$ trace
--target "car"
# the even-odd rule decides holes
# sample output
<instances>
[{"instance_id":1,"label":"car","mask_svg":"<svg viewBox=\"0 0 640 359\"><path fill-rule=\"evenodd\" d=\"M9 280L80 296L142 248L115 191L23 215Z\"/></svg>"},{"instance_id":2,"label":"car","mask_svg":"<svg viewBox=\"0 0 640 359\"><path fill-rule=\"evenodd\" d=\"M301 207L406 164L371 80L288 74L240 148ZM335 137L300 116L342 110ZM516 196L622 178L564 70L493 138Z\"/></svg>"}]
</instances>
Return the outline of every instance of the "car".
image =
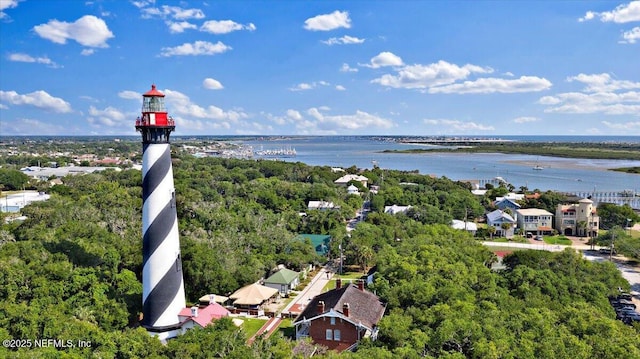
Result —
<instances>
[{"instance_id":1,"label":"car","mask_svg":"<svg viewBox=\"0 0 640 359\"><path fill-rule=\"evenodd\" d=\"M533 234L530 232L529 231L526 235L526 238L533 238Z\"/></svg>"},{"instance_id":2,"label":"car","mask_svg":"<svg viewBox=\"0 0 640 359\"><path fill-rule=\"evenodd\" d=\"M631 307L618 307L620 308L615 308L616 313L621 314L623 313L628 314L640 314L636 312L635 308Z\"/></svg>"},{"instance_id":3,"label":"car","mask_svg":"<svg viewBox=\"0 0 640 359\"><path fill-rule=\"evenodd\" d=\"M615 255L616 253L615 249L607 248L601 248L600 250L599 248L599 253L602 254L611 254Z\"/></svg>"},{"instance_id":4,"label":"car","mask_svg":"<svg viewBox=\"0 0 640 359\"><path fill-rule=\"evenodd\" d=\"M616 297L617 300L623 300L632 301L632 297L633 298L630 294L621 294Z\"/></svg>"},{"instance_id":5,"label":"car","mask_svg":"<svg viewBox=\"0 0 640 359\"><path fill-rule=\"evenodd\" d=\"M623 322L624 323L629 325L633 323L634 322L640 322L640 314L636 314L631 314L623 316L620 318Z\"/></svg>"},{"instance_id":6,"label":"car","mask_svg":"<svg viewBox=\"0 0 640 359\"><path fill-rule=\"evenodd\" d=\"M541 241L543 240L543 236L541 235L536 235L534 239L537 241Z\"/></svg>"},{"instance_id":7,"label":"car","mask_svg":"<svg viewBox=\"0 0 640 359\"><path fill-rule=\"evenodd\" d=\"M612 305L618 304L619 305L636 305L630 300L613 298L609 300Z\"/></svg>"}]
</instances>

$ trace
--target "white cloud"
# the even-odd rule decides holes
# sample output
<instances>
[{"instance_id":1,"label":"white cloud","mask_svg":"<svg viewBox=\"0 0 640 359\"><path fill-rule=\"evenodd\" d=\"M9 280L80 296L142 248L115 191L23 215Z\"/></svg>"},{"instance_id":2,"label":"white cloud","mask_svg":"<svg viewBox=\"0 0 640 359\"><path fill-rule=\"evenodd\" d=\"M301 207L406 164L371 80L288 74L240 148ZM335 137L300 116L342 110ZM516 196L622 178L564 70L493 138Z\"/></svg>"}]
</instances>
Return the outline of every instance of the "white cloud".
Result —
<instances>
[{"instance_id":1,"label":"white cloud","mask_svg":"<svg viewBox=\"0 0 640 359\"><path fill-rule=\"evenodd\" d=\"M561 93L554 95L541 97L538 101L539 104L546 106L545 112L554 113L591 114L598 113L612 115L634 115L638 116L640 113L640 91L634 91L640 89L640 82L612 79L610 75L605 73L599 74L582 74L566 78L568 82L578 82L586 85L581 92L571 92Z\"/></svg>"},{"instance_id":2,"label":"white cloud","mask_svg":"<svg viewBox=\"0 0 640 359\"><path fill-rule=\"evenodd\" d=\"M596 74L592 74L590 75L581 73L579 75L567 78L568 82L578 81L587 85L584 89L585 92L610 92L620 90L640 89L640 82L613 80L610 75L606 73Z\"/></svg>"},{"instance_id":3,"label":"white cloud","mask_svg":"<svg viewBox=\"0 0 640 359\"><path fill-rule=\"evenodd\" d=\"M509 93L532 92L542 91L548 89L552 86L551 82L546 79L533 76L522 76L518 79L482 78L472 81L467 81L460 83L434 87L430 87L428 93L445 93L449 94L453 93L462 94L493 93Z\"/></svg>"},{"instance_id":4,"label":"white cloud","mask_svg":"<svg viewBox=\"0 0 640 359\"><path fill-rule=\"evenodd\" d=\"M289 88L290 91L305 91L313 89L319 86L328 86L331 84L325 81L319 81L315 82L315 81L311 83L301 83L296 85L296 86Z\"/></svg>"},{"instance_id":5,"label":"white cloud","mask_svg":"<svg viewBox=\"0 0 640 359\"><path fill-rule=\"evenodd\" d=\"M291 88L288 89L291 91L301 91L310 90L314 88L316 86L306 83L301 83Z\"/></svg>"},{"instance_id":6,"label":"white cloud","mask_svg":"<svg viewBox=\"0 0 640 359\"><path fill-rule=\"evenodd\" d=\"M119 98L128 99L140 100L142 99L142 95L138 92L134 91L126 90L118 93Z\"/></svg>"},{"instance_id":7,"label":"white cloud","mask_svg":"<svg viewBox=\"0 0 640 359\"><path fill-rule=\"evenodd\" d=\"M458 120L442 119L424 119L423 122L425 125L434 126L438 126L442 128L447 128L443 131L441 130L437 131L441 133L448 131L459 132L490 131L495 130L494 126L489 126L472 122L463 122Z\"/></svg>"},{"instance_id":8,"label":"white cloud","mask_svg":"<svg viewBox=\"0 0 640 359\"><path fill-rule=\"evenodd\" d=\"M584 114L601 113L611 115L636 115L640 114L640 92L628 92L624 93L604 92L588 93L571 92L558 94L554 96L546 96L539 99L538 104L550 106L545 109L545 112L552 113L565 113Z\"/></svg>"},{"instance_id":9,"label":"white cloud","mask_svg":"<svg viewBox=\"0 0 640 359\"><path fill-rule=\"evenodd\" d=\"M200 27L200 31L216 34L224 34L236 31L242 30L255 31L257 27L252 23L245 25L240 24L235 22L231 20L223 20L219 21L215 20L208 20Z\"/></svg>"},{"instance_id":10,"label":"white cloud","mask_svg":"<svg viewBox=\"0 0 640 359\"><path fill-rule=\"evenodd\" d=\"M183 33L185 30L190 29L197 29L197 25L184 21L178 22L168 21L166 22L169 27L170 34L171 33Z\"/></svg>"},{"instance_id":11,"label":"white cloud","mask_svg":"<svg viewBox=\"0 0 640 359\"><path fill-rule=\"evenodd\" d=\"M81 55L85 56L89 56L94 54L95 52L95 50L93 49L86 49L86 48L81 51Z\"/></svg>"},{"instance_id":12,"label":"white cloud","mask_svg":"<svg viewBox=\"0 0 640 359\"><path fill-rule=\"evenodd\" d=\"M219 90L224 88L222 84L219 81L212 78L206 78L203 82L203 87L207 89L214 90Z\"/></svg>"},{"instance_id":13,"label":"white cloud","mask_svg":"<svg viewBox=\"0 0 640 359\"><path fill-rule=\"evenodd\" d=\"M34 63L38 63L48 65L49 67L56 68L61 67L47 57L39 57L35 58L27 54L19 53L13 53L8 56L9 61L19 62Z\"/></svg>"},{"instance_id":14,"label":"white cloud","mask_svg":"<svg viewBox=\"0 0 640 359\"><path fill-rule=\"evenodd\" d=\"M344 86L340 85L336 85L335 88L336 90L340 91L344 91L347 89Z\"/></svg>"},{"instance_id":15,"label":"white cloud","mask_svg":"<svg viewBox=\"0 0 640 359\"><path fill-rule=\"evenodd\" d=\"M127 116L120 111L112 107L108 107L103 110L100 110L91 105L88 112L89 112L90 117L86 118L88 122L95 125L101 125L109 127L119 127L121 128L127 125L131 124L127 122L132 122L127 119Z\"/></svg>"},{"instance_id":16,"label":"white cloud","mask_svg":"<svg viewBox=\"0 0 640 359\"><path fill-rule=\"evenodd\" d=\"M602 121L603 124L609 128L617 130L629 131L639 129L640 131L640 121L631 122L615 123L607 121Z\"/></svg>"},{"instance_id":17,"label":"white cloud","mask_svg":"<svg viewBox=\"0 0 640 359\"><path fill-rule=\"evenodd\" d=\"M67 102L60 98L54 97L42 90L38 90L27 94L21 95L14 91L0 91L0 101L3 101L13 105L24 105L31 106L45 110L61 113L67 113L72 112L71 105Z\"/></svg>"},{"instance_id":18,"label":"white cloud","mask_svg":"<svg viewBox=\"0 0 640 359\"><path fill-rule=\"evenodd\" d=\"M513 118L513 122L519 124L527 123L536 122L540 121L540 119L535 117L519 117L514 119Z\"/></svg>"},{"instance_id":19,"label":"white cloud","mask_svg":"<svg viewBox=\"0 0 640 359\"><path fill-rule=\"evenodd\" d=\"M621 4L611 11L602 12L598 13L599 12L588 11L585 16L579 19L580 22L586 21L598 18L603 22L625 23L637 21L640 21L640 1L632 1L627 4Z\"/></svg>"},{"instance_id":20,"label":"white cloud","mask_svg":"<svg viewBox=\"0 0 640 359\"><path fill-rule=\"evenodd\" d=\"M172 18L177 20L196 19L202 19L206 16L203 11L199 9L184 9L180 7L174 6L169 6L165 5L160 8L142 8L141 10L143 18L150 18L154 17L167 18Z\"/></svg>"},{"instance_id":21,"label":"white cloud","mask_svg":"<svg viewBox=\"0 0 640 359\"><path fill-rule=\"evenodd\" d=\"M223 120L233 122L248 118L248 115L242 111L236 111L234 110L226 111L218 107L211 105L205 108L191 102L189 97L177 91L169 90L162 91L164 92L168 110L177 116L184 116L188 118L193 118L193 117L202 119Z\"/></svg>"},{"instance_id":22,"label":"white cloud","mask_svg":"<svg viewBox=\"0 0 640 359\"><path fill-rule=\"evenodd\" d=\"M315 127L321 131L356 130L364 129L371 130L374 128L381 129L388 129L394 127L394 123L390 120L358 110L352 115L334 115L332 116L323 114L321 108L310 108L306 113L315 120Z\"/></svg>"},{"instance_id":23,"label":"white cloud","mask_svg":"<svg viewBox=\"0 0 640 359\"><path fill-rule=\"evenodd\" d=\"M301 120L302 118L302 116L300 112L296 110L290 109L286 111L287 118L288 117L294 120Z\"/></svg>"},{"instance_id":24,"label":"white cloud","mask_svg":"<svg viewBox=\"0 0 640 359\"><path fill-rule=\"evenodd\" d=\"M108 47L107 40L114 37L113 33L109 29L107 25L103 20L92 15L86 15L72 23L55 20L51 20L46 24L37 25L33 29L39 36L43 38L59 44L65 44L68 39L73 40L84 46L104 48Z\"/></svg>"},{"instance_id":25,"label":"white cloud","mask_svg":"<svg viewBox=\"0 0 640 359\"><path fill-rule=\"evenodd\" d=\"M332 37L327 40L321 42L328 45L345 44L361 44L365 42L365 39L361 39L356 37L353 37L346 35L340 38Z\"/></svg>"},{"instance_id":26,"label":"white cloud","mask_svg":"<svg viewBox=\"0 0 640 359\"><path fill-rule=\"evenodd\" d=\"M624 40L620 42L625 43L633 44L640 40L640 27L634 27L634 28L630 30L623 33L622 36Z\"/></svg>"},{"instance_id":27,"label":"white cloud","mask_svg":"<svg viewBox=\"0 0 640 359\"><path fill-rule=\"evenodd\" d=\"M396 69L397 75L386 74L376 79L372 80L373 83L378 83L383 86L398 88L421 89L452 84L459 80L464 79L474 73L490 73L494 70L490 68L484 68L479 66L468 64L460 66L441 60L437 63L433 63L428 65L409 65Z\"/></svg>"},{"instance_id":28,"label":"white cloud","mask_svg":"<svg viewBox=\"0 0 640 359\"><path fill-rule=\"evenodd\" d=\"M350 67L347 63L343 63L340 69L341 72L358 72L358 70L359 69Z\"/></svg>"},{"instance_id":29,"label":"white cloud","mask_svg":"<svg viewBox=\"0 0 640 359\"><path fill-rule=\"evenodd\" d=\"M4 11L4 10L12 8L16 8L18 6L19 0L0 0L0 19L2 19L8 17L8 16Z\"/></svg>"},{"instance_id":30,"label":"white cloud","mask_svg":"<svg viewBox=\"0 0 640 359\"><path fill-rule=\"evenodd\" d=\"M351 20L349 17L349 13L346 11L341 12L336 10L333 13L320 15L305 20L304 28L308 30L315 31L328 31L333 30L339 28L351 28Z\"/></svg>"},{"instance_id":31,"label":"white cloud","mask_svg":"<svg viewBox=\"0 0 640 359\"><path fill-rule=\"evenodd\" d=\"M181 45L174 47L168 47L162 48L161 56L165 57L176 56L185 56L190 55L194 56L203 55L213 55L223 53L227 51L232 49L232 48L219 41L215 44L210 42L204 41L196 41L193 43L185 43Z\"/></svg>"},{"instance_id":32,"label":"white cloud","mask_svg":"<svg viewBox=\"0 0 640 359\"><path fill-rule=\"evenodd\" d=\"M372 58L371 59L369 64L360 64L363 66L373 68L377 68L389 66L402 66L403 62L401 58L394 54L390 52L382 52Z\"/></svg>"}]
</instances>

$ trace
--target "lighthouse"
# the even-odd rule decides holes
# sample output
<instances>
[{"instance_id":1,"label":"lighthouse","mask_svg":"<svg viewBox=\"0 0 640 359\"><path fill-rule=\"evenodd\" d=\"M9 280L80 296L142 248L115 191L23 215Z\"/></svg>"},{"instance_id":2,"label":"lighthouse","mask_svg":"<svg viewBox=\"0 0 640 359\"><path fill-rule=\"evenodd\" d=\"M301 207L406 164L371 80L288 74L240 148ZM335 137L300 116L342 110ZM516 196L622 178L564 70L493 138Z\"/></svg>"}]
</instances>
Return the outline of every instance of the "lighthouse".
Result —
<instances>
[{"instance_id":1,"label":"lighthouse","mask_svg":"<svg viewBox=\"0 0 640 359\"><path fill-rule=\"evenodd\" d=\"M163 340L177 336L180 328L179 312L186 306L181 259L176 204L169 139L171 132L175 130L175 123L165 110L164 96L153 84L151 90L143 94L142 115L136 120L135 129L142 134L143 154L142 174L143 178L142 189L143 206L142 213L143 260L142 280L143 284L143 316L141 324L151 334Z\"/></svg>"}]
</instances>

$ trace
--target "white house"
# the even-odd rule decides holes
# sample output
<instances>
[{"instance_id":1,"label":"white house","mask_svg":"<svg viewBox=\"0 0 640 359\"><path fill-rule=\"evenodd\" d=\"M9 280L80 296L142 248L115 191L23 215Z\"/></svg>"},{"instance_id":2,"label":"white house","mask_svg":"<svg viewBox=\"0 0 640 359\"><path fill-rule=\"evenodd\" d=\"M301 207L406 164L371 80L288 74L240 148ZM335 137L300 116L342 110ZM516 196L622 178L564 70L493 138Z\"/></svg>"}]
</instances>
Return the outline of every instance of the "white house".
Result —
<instances>
[{"instance_id":1,"label":"white house","mask_svg":"<svg viewBox=\"0 0 640 359\"><path fill-rule=\"evenodd\" d=\"M521 209L517 210L517 222L518 226L524 233L541 234L550 234L553 230L552 226L553 224L553 214L543 209L531 208L526 209Z\"/></svg>"},{"instance_id":2,"label":"white house","mask_svg":"<svg viewBox=\"0 0 640 359\"><path fill-rule=\"evenodd\" d=\"M364 187L367 187L369 179L366 177L360 175L352 174L347 174L334 181L334 183L340 185L347 186L349 182L354 181L360 182Z\"/></svg>"},{"instance_id":3,"label":"white house","mask_svg":"<svg viewBox=\"0 0 640 359\"><path fill-rule=\"evenodd\" d=\"M326 210L339 209L338 205L337 207L333 202L330 202L321 200L319 201L309 201L308 205L308 209L311 210Z\"/></svg>"},{"instance_id":4,"label":"white house","mask_svg":"<svg viewBox=\"0 0 640 359\"><path fill-rule=\"evenodd\" d=\"M455 219L453 219L451 225L452 228L461 230L465 230L469 232L474 236L477 231L477 224L473 222L464 221Z\"/></svg>"},{"instance_id":5,"label":"white house","mask_svg":"<svg viewBox=\"0 0 640 359\"><path fill-rule=\"evenodd\" d=\"M498 209L494 211L487 214L487 225L495 228L495 234L499 236L503 236L507 238L513 237L516 220L512 216L505 212ZM503 225L508 228L503 228Z\"/></svg>"},{"instance_id":6,"label":"white house","mask_svg":"<svg viewBox=\"0 0 640 359\"><path fill-rule=\"evenodd\" d=\"M347 189L347 192L350 196L351 194L355 195L359 195L360 194L358 188L352 184L353 185L349 185Z\"/></svg>"},{"instance_id":7,"label":"white house","mask_svg":"<svg viewBox=\"0 0 640 359\"><path fill-rule=\"evenodd\" d=\"M394 215L400 213L404 213L409 209L413 207L409 205L407 206L400 206L393 204L395 205L389 206L385 206L384 209L384 213L386 213Z\"/></svg>"}]
</instances>

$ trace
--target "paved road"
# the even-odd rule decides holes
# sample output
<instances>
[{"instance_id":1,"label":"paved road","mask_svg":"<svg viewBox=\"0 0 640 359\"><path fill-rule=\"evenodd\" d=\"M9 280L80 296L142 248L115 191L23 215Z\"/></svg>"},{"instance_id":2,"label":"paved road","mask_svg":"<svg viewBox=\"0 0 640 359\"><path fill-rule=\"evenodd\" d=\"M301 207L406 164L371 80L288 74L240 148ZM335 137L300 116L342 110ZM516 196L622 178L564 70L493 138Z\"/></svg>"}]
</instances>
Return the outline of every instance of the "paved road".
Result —
<instances>
[{"instance_id":1,"label":"paved road","mask_svg":"<svg viewBox=\"0 0 640 359\"><path fill-rule=\"evenodd\" d=\"M298 313L302 312L310 300L317 295L322 293L323 289L332 278L334 273L326 265L318 272L307 286L282 310L282 313Z\"/></svg>"}]
</instances>

